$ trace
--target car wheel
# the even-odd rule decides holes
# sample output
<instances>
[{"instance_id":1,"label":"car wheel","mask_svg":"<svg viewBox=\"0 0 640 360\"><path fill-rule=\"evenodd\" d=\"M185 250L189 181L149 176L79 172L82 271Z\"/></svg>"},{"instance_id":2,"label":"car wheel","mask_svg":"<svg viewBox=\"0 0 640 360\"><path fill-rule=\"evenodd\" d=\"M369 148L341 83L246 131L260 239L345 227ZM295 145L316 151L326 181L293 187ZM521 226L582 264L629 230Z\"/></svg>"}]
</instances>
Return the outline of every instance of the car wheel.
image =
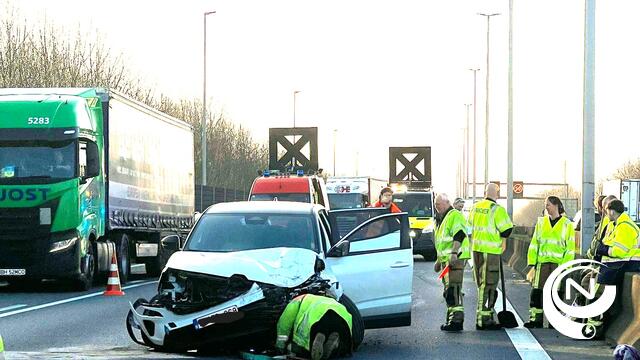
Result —
<instances>
[{"instance_id":1,"label":"car wheel","mask_svg":"<svg viewBox=\"0 0 640 360\"><path fill-rule=\"evenodd\" d=\"M435 251L425 251L421 252L421 254L423 257L425 261L435 261L437 257Z\"/></svg>"},{"instance_id":2,"label":"car wheel","mask_svg":"<svg viewBox=\"0 0 640 360\"><path fill-rule=\"evenodd\" d=\"M353 351L357 351L364 338L364 323L360 313L358 309L351 299L344 294L339 301L347 310L351 314L352 318L352 343Z\"/></svg>"},{"instance_id":3,"label":"car wheel","mask_svg":"<svg viewBox=\"0 0 640 360\"><path fill-rule=\"evenodd\" d=\"M166 264L170 256L162 247L160 243L158 246L158 252L156 257L149 258L144 260L147 277L148 276L156 277L160 275Z\"/></svg>"}]
</instances>

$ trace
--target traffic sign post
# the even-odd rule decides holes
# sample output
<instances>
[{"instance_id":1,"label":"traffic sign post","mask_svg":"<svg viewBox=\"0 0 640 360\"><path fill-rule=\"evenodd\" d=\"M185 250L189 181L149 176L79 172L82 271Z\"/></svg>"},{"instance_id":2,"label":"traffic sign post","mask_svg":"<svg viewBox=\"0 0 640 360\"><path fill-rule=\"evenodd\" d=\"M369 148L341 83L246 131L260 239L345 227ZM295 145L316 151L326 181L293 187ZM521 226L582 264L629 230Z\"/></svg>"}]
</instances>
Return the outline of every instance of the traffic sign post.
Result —
<instances>
[{"instance_id":1,"label":"traffic sign post","mask_svg":"<svg viewBox=\"0 0 640 360\"><path fill-rule=\"evenodd\" d=\"M524 187L524 183L521 181L514 181L513 184L513 197L518 199L522 199L523 197Z\"/></svg>"}]
</instances>

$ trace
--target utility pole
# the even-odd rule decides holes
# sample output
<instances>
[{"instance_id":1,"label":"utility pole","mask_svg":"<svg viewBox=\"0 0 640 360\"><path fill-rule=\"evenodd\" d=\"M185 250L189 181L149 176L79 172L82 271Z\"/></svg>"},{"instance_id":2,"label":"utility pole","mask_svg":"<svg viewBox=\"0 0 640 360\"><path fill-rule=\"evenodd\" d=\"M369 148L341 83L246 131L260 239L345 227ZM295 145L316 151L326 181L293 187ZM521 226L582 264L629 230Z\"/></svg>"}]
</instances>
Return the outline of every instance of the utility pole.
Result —
<instances>
[{"instance_id":1,"label":"utility pole","mask_svg":"<svg viewBox=\"0 0 640 360\"><path fill-rule=\"evenodd\" d=\"M465 168L465 175L463 197L465 200L468 196L469 176L469 164L470 160L469 153L469 109L472 104L465 104L466 110L466 116L465 139L464 156L465 162L464 160Z\"/></svg>"}]
</instances>

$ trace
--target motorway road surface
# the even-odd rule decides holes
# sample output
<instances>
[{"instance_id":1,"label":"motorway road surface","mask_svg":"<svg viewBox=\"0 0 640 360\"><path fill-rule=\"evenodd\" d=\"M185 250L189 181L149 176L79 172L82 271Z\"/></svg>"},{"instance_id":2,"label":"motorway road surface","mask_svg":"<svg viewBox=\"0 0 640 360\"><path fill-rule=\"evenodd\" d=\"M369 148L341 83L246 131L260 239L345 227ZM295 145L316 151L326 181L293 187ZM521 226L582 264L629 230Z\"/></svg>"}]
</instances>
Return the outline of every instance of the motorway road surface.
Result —
<instances>
[{"instance_id":1,"label":"motorway road surface","mask_svg":"<svg viewBox=\"0 0 640 360\"><path fill-rule=\"evenodd\" d=\"M197 353L181 354L167 354L150 351L130 340L124 324L129 302L141 297L150 298L155 294L156 284L154 280L139 277L123 288L127 295L120 297L102 297L103 287L96 287L86 293L71 292L55 282L44 283L27 291L0 286L0 333L4 339L7 359L46 358L99 358L106 359L123 358L204 358ZM570 339L551 329L535 329L531 331L523 328L494 331L476 331L474 326L476 290L468 270L464 282L465 302L465 331L449 335L439 330L445 314L442 286L433 270L433 263L423 261L421 257L415 257L413 310L412 327L370 330L366 332L363 344L353 359L510 359L524 358L529 359L611 359L612 348L601 341L579 341ZM508 299L520 317L526 321L530 286L510 270L506 268ZM238 358L235 354L218 358Z\"/></svg>"}]
</instances>

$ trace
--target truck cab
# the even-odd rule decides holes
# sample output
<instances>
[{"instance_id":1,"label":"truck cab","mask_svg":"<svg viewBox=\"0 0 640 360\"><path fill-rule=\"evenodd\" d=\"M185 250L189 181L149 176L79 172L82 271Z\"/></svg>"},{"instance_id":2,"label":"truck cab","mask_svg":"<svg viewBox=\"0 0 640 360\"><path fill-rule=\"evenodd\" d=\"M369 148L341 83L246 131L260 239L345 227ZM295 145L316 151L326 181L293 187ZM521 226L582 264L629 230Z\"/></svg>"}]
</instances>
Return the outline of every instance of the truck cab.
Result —
<instances>
[{"instance_id":1,"label":"truck cab","mask_svg":"<svg viewBox=\"0 0 640 360\"><path fill-rule=\"evenodd\" d=\"M321 205L328 209L330 208L325 182L321 176L304 174L304 171L299 171L294 175L284 172L265 170L263 175L255 179L250 190L249 201L287 201L308 203Z\"/></svg>"},{"instance_id":2,"label":"truck cab","mask_svg":"<svg viewBox=\"0 0 640 360\"><path fill-rule=\"evenodd\" d=\"M409 234L413 244L413 252L424 257L425 260L435 260L436 254L434 239L435 226L434 203L433 192L428 188L412 188L402 184L392 184L393 194L393 202L403 211L408 213L410 231Z\"/></svg>"}]
</instances>

